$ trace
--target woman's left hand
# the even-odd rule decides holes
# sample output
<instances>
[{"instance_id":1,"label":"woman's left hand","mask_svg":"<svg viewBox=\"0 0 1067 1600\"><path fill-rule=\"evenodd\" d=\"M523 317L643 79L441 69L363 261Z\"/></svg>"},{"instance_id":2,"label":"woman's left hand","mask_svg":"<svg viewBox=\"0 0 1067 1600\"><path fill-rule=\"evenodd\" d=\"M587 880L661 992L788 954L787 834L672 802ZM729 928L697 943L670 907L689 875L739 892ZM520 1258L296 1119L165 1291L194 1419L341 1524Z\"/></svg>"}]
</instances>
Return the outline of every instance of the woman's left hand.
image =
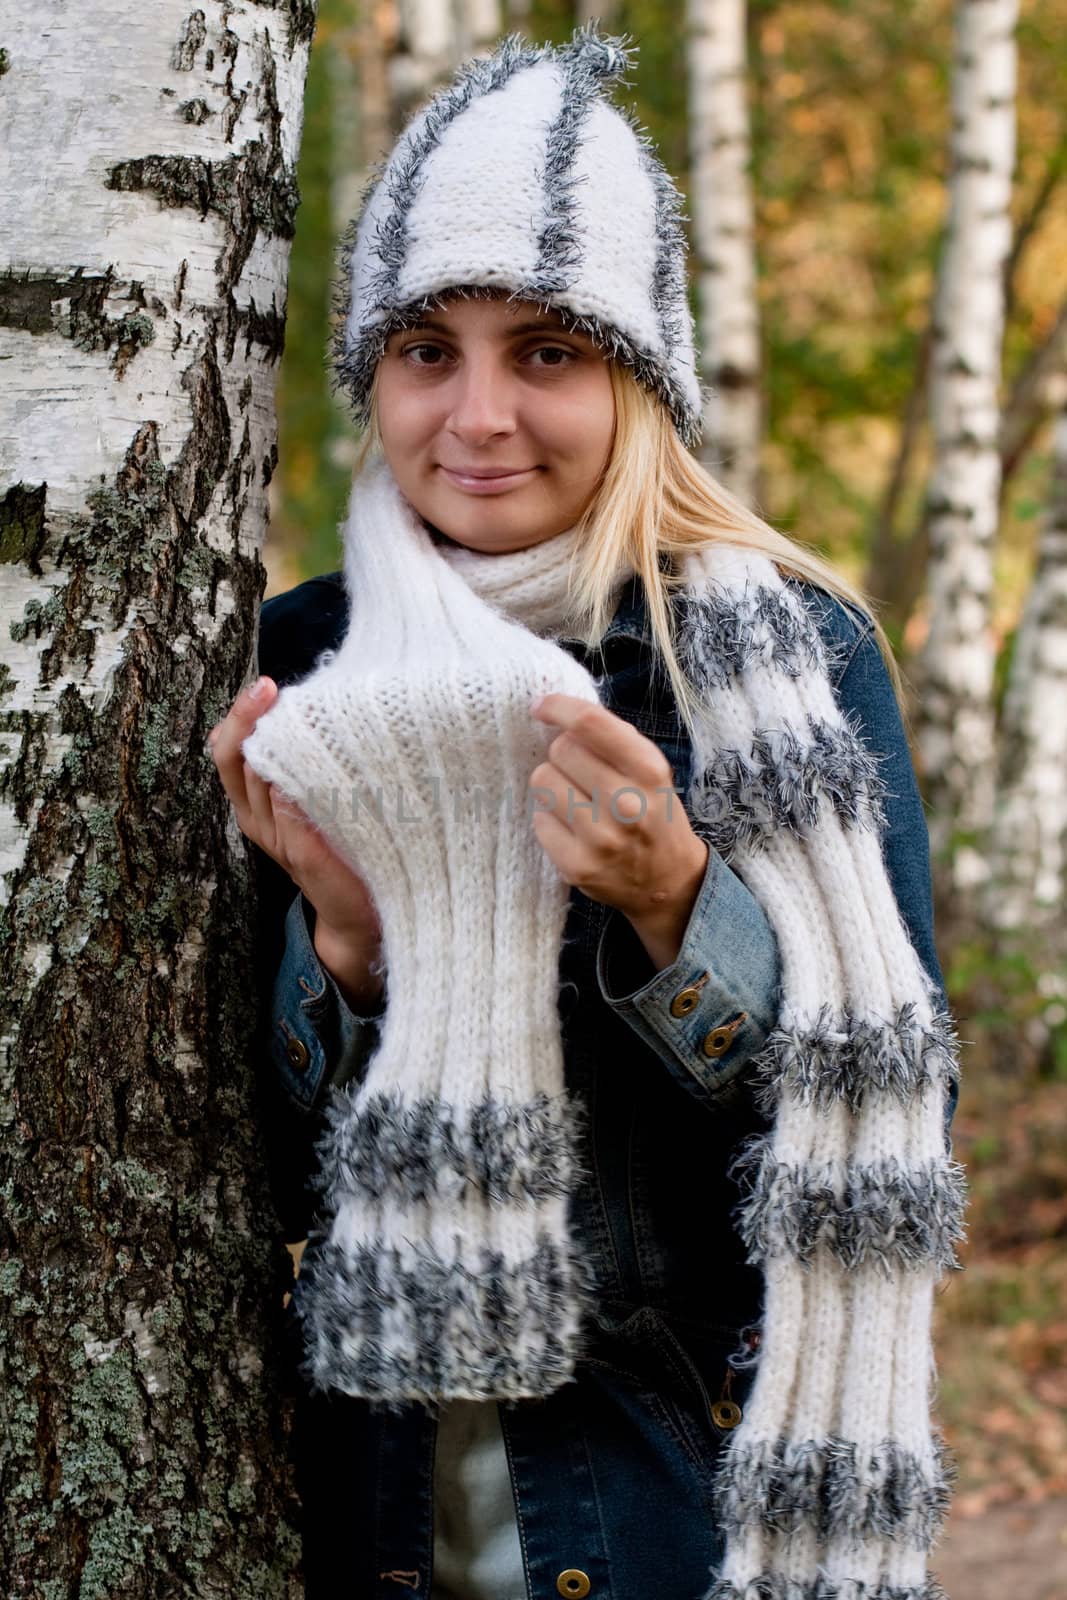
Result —
<instances>
[{"instance_id":1,"label":"woman's left hand","mask_svg":"<svg viewBox=\"0 0 1067 1600\"><path fill-rule=\"evenodd\" d=\"M561 731L549 746L548 758L531 773L529 785L536 808L531 818L535 834L566 883L576 886L589 897L619 909L631 922L659 970L675 959L708 863L708 846L693 830L674 783L672 767L658 746L605 707L561 692L544 695L531 714Z\"/></svg>"}]
</instances>

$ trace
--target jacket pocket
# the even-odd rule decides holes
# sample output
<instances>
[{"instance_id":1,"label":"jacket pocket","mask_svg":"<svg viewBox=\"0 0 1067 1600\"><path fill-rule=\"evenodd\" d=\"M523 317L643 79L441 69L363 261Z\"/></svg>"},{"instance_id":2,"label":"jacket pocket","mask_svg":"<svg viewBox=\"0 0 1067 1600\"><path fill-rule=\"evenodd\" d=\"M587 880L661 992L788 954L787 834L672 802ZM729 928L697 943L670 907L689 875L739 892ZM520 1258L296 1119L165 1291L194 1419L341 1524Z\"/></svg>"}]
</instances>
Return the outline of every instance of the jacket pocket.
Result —
<instances>
[{"instance_id":1,"label":"jacket pocket","mask_svg":"<svg viewBox=\"0 0 1067 1600\"><path fill-rule=\"evenodd\" d=\"M711 1335L692 1330L683 1337L659 1311L651 1311L651 1332L662 1354L664 1364L674 1375L670 1393L680 1427L685 1430L707 1476L710 1490L722 1447L741 1420L754 1375L754 1368L736 1370L728 1358L742 1348L748 1329L715 1330Z\"/></svg>"},{"instance_id":2,"label":"jacket pocket","mask_svg":"<svg viewBox=\"0 0 1067 1600\"><path fill-rule=\"evenodd\" d=\"M715 1472L721 1450L732 1429L715 1420L727 1416L716 1408L727 1388L734 1403L743 1416L743 1400L748 1390L751 1375L734 1372L727 1359L740 1345L743 1330L720 1326L695 1338L691 1334L684 1341L657 1309L643 1305L612 1330L608 1339L599 1338L592 1364L605 1367L636 1385L661 1417L702 1483L710 1511Z\"/></svg>"}]
</instances>

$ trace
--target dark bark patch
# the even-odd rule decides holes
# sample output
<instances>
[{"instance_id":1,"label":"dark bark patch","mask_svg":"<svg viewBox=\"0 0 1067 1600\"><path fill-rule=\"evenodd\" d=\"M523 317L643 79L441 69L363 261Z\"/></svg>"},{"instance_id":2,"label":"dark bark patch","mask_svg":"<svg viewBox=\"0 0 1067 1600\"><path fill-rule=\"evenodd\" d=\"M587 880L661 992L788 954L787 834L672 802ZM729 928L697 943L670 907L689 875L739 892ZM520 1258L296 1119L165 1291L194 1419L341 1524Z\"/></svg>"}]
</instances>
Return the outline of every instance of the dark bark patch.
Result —
<instances>
[{"instance_id":1,"label":"dark bark patch","mask_svg":"<svg viewBox=\"0 0 1067 1600\"><path fill-rule=\"evenodd\" d=\"M34 576L40 574L38 554L43 539L47 484L29 485L17 483L0 497L0 563L11 562L25 563Z\"/></svg>"},{"instance_id":2,"label":"dark bark patch","mask_svg":"<svg viewBox=\"0 0 1067 1600\"><path fill-rule=\"evenodd\" d=\"M108 317L104 307L116 281L112 273L89 277L79 270L71 276L0 274L0 325L35 334L58 335L69 339L77 348L90 352L103 349L112 352L111 366L120 379L136 354L155 339L155 325L147 310L143 285L133 280L126 295L136 309L117 317Z\"/></svg>"},{"instance_id":3,"label":"dark bark patch","mask_svg":"<svg viewBox=\"0 0 1067 1600\"><path fill-rule=\"evenodd\" d=\"M230 450L230 427L221 374L213 346L207 343L200 359L182 374L182 387L192 396L193 426L172 473L171 490L174 500L188 521L194 521L206 511L216 484L226 471Z\"/></svg>"},{"instance_id":4,"label":"dark bark patch","mask_svg":"<svg viewBox=\"0 0 1067 1600\"><path fill-rule=\"evenodd\" d=\"M202 98L195 98L188 101L182 102L178 107L178 113L186 123L200 125L215 114Z\"/></svg>"},{"instance_id":5,"label":"dark bark patch","mask_svg":"<svg viewBox=\"0 0 1067 1600\"><path fill-rule=\"evenodd\" d=\"M245 356L249 356L253 344L259 345L266 353L271 363L280 360L284 350L285 326L285 314L278 312L273 302L269 310L258 308L253 298L247 307L232 306L232 313L229 319L224 352L226 361L232 360L238 337L243 333L245 340Z\"/></svg>"},{"instance_id":6,"label":"dark bark patch","mask_svg":"<svg viewBox=\"0 0 1067 1600\"><path fill-rule=\"evenodd\" d=\"M191 13L187 19L172 53L171 64L173 69L179 71L191 71L195 63L197 54L206 39L206 23L205 14L201 9Z\"/></svg>"}]
</instances>

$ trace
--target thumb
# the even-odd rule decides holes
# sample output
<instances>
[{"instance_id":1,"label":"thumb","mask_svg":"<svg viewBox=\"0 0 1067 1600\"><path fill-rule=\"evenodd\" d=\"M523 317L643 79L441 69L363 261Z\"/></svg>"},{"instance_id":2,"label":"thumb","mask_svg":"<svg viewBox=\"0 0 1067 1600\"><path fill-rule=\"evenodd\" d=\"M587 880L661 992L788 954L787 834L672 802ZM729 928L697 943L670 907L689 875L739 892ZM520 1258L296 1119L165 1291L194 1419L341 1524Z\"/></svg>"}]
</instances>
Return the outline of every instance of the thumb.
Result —
<instances>
[{"instance_id":1,"label":"thumb","mask_svg":"<svg viewBox=\"0 0 1067 1600\"><path fill-rule=\"evenodd\" d=\"M277 684L268 676L260 676L240 696L234 708L245 720L252 722L270 706L278 693Z\"/></svg>"}]
</instances>

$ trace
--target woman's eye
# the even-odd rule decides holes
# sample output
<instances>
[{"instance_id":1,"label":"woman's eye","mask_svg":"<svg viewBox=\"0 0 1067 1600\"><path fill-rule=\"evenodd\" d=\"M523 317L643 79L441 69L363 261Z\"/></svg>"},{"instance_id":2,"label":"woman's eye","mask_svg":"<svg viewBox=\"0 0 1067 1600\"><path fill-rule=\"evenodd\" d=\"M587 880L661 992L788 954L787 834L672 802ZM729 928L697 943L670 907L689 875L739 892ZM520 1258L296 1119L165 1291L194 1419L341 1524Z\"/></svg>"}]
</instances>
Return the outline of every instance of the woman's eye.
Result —
<instances>
[{"instance_id":1,"label":"woman's eye","mask_svg":"<svg viewBox=\"0 0 1067 1600\"><path fill-rule=\"evenodd\" d=\"M421 352L428 352L434 355L444 355L440 348L431 344L425 343L408 346L404 352L405 358L413 358ZM439 363L431 360L427 362L415 359L414 366L435 366Z\"/></svg>"},{"instance_id":2,"label":"woman's eye","mask_svg":"<svg viewBox=\"0 0 1067 1600\"><path fill-rule=\"evenodd\" d=\"M443 364L447 354L442 348L431 343L422 342L404 347L403 358L419 369L435 369ZM574 352L563 347L541 346L530 352L530 358L534 358L534 365L546 370L559 370L578 359Z\"/></svg>"},{"instance_id":3,"label":"woman's eye","mask_svg":"<svg viewBox=\"0 0 1067 1600\"><path fill-rule=\"evenodd\" d=\"M533 352L534 355L548 358L544 364L549 367L559 368L576 359L573 352L562 347L545 346L539 348Z\"/></svg>"}]
</instances>

